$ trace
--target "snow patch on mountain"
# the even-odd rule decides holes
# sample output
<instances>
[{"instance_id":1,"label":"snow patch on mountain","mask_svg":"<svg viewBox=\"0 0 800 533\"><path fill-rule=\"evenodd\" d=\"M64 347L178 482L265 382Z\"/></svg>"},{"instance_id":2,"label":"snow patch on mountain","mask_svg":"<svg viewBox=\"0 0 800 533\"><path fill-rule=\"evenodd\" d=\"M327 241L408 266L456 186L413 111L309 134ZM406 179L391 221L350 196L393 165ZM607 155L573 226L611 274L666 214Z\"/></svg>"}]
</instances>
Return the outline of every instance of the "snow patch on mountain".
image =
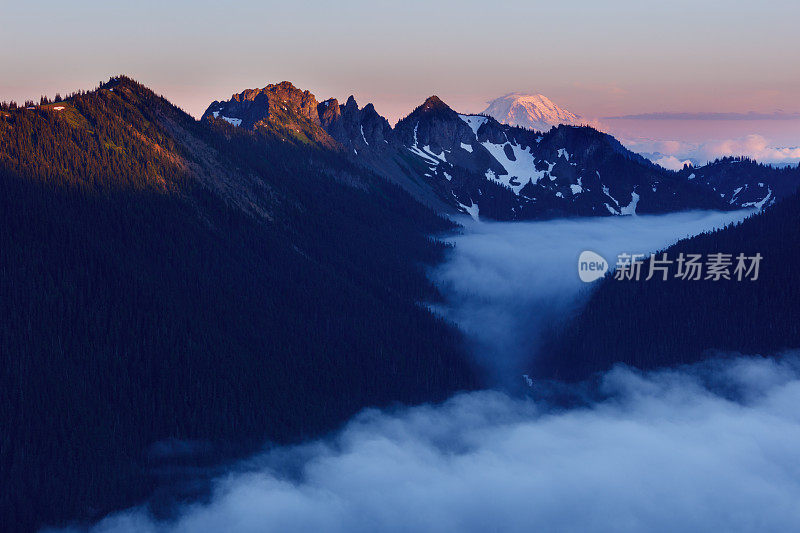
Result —
<instances>
[{"instance_id":1,"label":"snow patch on mountain","mask_svg":"<svg viewBox=\"0 0 800 533\"><path fill-rule=\"evenodd\" d=\"M473 115L458 115L462 120L470 126L477 138L478 130L488 119L485 116Z\"/></svg>"},{"instance_id":2,"label":"snow patch on mountain","mask_svg":"<svg viewBox=\"0 0 800 533\"><path fill-rule=\"evenodd\" d=\"M476 221L480 220L479 219L479 205L471 202L471 205L469 206L459 203L460 208L464 210L468 214Z\"/></svg>"},{"instance_id":3,"label":"snow patch on mountain","mask_svg":"<svg viewBox=\"0 0 800 533\"><path fill-rule=\"evenodd\" d=\"M620 209L620 215L636 215L636 207L638 203L640 196L635 192L631 192L632 198L630 203L626 206Z\"/></svg>"},{"instance_id":4,"label":"snow patch on mountain","mask_svg":"<svg viewBox=\"0 0 800 533\"><path fill-rule=\"evenodd\" d=\"M427 145L421 148L418 145L417 135L419 124L417 123L414 129L414 145L408 147L409 150L420 157L428 163L437 167L442 162L446 162L444 150L438 155L432 152L429 145Z\"/></svg>"},{"instance_id":5,"label":"snow patch on mountain","mask_svg":"<svg viewBox=\"0 0 800 533\"><path fill-rule=\"evenodd\" d=\"M536 171L534 155L530 153L530 148L523 148L517 144L506 143L502 144L495 144L487 141L482 144L505 170L505 175L496 175L490 171L493 177L489 178L512 189L515 194L519 195L521 189L530 182L536 184L538 180L543 178L546 171ZM510 159L506 153L505 146L511 148L515 160Z\"/></svg>"},{"instance_id":6,"label":"snow patch on mountain","mask_svg":"<svg viewBox=\"0 0 800 533\"><path fill-rule=\"evenodd\" d=\"M220 118L221 118L232 125L238 127L242 124L242 119L238 118L233 118L225 116L221 116Z\"/></svg>"},{"instance_id":7,"label":"snow patch on mountain","mask_svg":"<svg viewBox=\"0 0 800 533\"><path fill-rule=\"evenodd\" d=\"M742 206L746 208L753 207L759 210L763 208L765 204L769 201L772 196L772 190L768 188L768 194L761 200L757 202L751 202L743 203ZM772 205L773 201L770 205Z\"/></svg>"}]
</instances>

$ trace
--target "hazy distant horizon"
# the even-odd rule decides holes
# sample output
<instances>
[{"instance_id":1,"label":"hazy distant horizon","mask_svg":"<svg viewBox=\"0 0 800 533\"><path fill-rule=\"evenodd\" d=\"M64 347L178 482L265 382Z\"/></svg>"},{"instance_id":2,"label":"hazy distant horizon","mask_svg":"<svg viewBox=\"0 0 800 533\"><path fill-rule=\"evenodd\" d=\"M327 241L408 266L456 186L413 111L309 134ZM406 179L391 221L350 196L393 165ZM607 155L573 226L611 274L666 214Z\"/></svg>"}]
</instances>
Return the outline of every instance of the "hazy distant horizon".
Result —
<instances>
[{"instance_id":1,"label":"hazy distant horizon","mask_svg":"<svg viewBox=\"0 0 800 533\"><path fill-rule=\"evenodd\" d=\"M21 103L26 100L38 100L40 96L52 97L57 93L64 95L81 90L89 90L111 78L122 75L127 76L148 87L180 107L195 118L199 119L210 103L216 100L227 100L233 95L248 89L257 89L287 81L302 90L308 90L319 102L333 97L344 103L352 94L361 108L370 102L393 126L401 119L408 115L428 97L436 95L457 111L469 114L481 114L493 100L512 94L526 95L543 94L561 107L573 112L590 121L657 121L686 122L691 121L732 122L736 121L749 122L792 121L800 120L800 111L785 111L776 109L771 111L757 111L752 109L736 111L714 108L703 111L693 111L681 110L665 111L655 104L652 110L639 113L603 116L564 103L565 99L554 93L547 93L535 88L529 90L501 91L494 95L468 96L461 94L451 94L433 89L425 93L414 91L404 94L377 94L373 96L355 86L338 94L332 94L311 85L303 85L292 79L275 78L267 79L260 83L252 83L234 86L232 82L220 77L209 80L209 84L229 86L227 91L209 91L208 85L193 88L188 85L176 85L164 86L156 81L127 72L119 71L86 78L84 83L61 88L56 80L41 85L41 89L31 88L26 92L21 88L1 83L0 101L14 101ZM326 86L324 82L316 85Z\"/></svg>"},{"instance_id":2,"label":"hazy distant horizon","mask_svg":"<svg viewBox=\"0 0 800 533\"><path fill-rule=\"evenodd\" d=\"M73 4L44 0L31 6L17 1L4 6L5 29L0 36L0 98L18 100L82 88L123 72L163 93L196 117L209 102L248 88L288 80L322 98L355 96L360 101L370 101L392 122L434 93L466 112L483 110L487 100L512 92L540 92L564 107L594 117L660 112L800 112L800 72L793 67L798 46L796 27L800 6L789 0L775 0L759 3L678 0L667 5L621 0L600 3L578 0L569 4L515 0L496 6L474 0L427 2L412 0L401 5L360 0L335 5L299 0L290 4L247 0L230 6L207 2L145 0L134 5L111 5L94 0Z\"/></svg>"},{"instance_id":3,"label":"hazy distant horizon","mask_svg":"<svg viewBox=\"0 0 800 533\"><path fill-rule=\"evenodd\" d=\"M595 118L571 107L562 106L556 98L551 98L558 105L581 116L589 124L616 137L627 147L669 168L680 168L685 161L700 164L728 155L747 156L765 163L781 165L800 163L800 118L784 113L769 117L752 112L759 119L747 119L747 113L732 112L735 118L711 118L706 116L725 112L703 113L657 112L637 115ZM234 94L247 89L258 88L282 81L289 81L302 90L308 90L320 101L335 97L343 104L352 93L361 108L370 102L393 126L424 101L425 97L410 103L407 108L394 115L382 112L380 105L370 98L360 98L355 91L345 95L329 95L320 93L289 80L271 80L267 83L241 87L226 94L211 95L202 107L189 108L178 98L141 78L125 74L144 84L183 109L198 120L213 100L227 100ZM36 101L42 95L52 98L56 93L63 95L80 90L88 90L123 72L76 87L31 95L16 99L0 94L0 101L13 100L21 103L28 99ZM465 99L452 98L433 92L459 113L475 114L483 112L490 99L479 105L467 102L462 106L455 103ZM534 90L526 94L536 94Z\"/></svg>"},{"instance_id":4,"label":"hazy distant horizon","mask_svg":"<svg viewBox=\"0 0 800 533\"><path fill-rule=\"evenodd\" d=\"M45 0L32 6L17 1L4 7L4 30L0 35L0 100L20 101L90 88L114 75L126 73L198 118L211 101L225 99L242 90L287 80L323 99L335 97L343 102L352 93L361 106L370 103L393 124L434 93L459 112L475 113L484 110L488 101L511 92L542 93L561 107L588 118L657 113L800 113L800 70L793 68L798 42L796 27L800 6L791 0L775 0L759 3L679 0L665 5L623 0L601 3L579 0L568 4L514 0L498 6L475 0L428 2L413 0L400 4L356 0L334 5L302 0L289 4L248 0L231 6L208 2L145 0L134 5L114 5L92 0L75 5ZM790 143L772 139L772 131L747 131L766 138L770 147L800 145L800 138ZM641 132L641 138L661 139L664 124L654 124ZM726 128L720 128L703 141L734 139Z\"/></svg>"}]
</instances>

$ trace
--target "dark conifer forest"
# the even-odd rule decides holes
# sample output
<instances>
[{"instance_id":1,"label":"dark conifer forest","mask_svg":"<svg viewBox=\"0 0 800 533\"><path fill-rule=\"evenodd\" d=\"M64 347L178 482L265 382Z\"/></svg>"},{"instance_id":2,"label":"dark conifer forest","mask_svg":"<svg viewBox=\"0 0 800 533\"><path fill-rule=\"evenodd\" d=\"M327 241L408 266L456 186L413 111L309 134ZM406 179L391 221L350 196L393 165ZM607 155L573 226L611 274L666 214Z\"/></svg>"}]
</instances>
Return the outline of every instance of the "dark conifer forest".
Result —
<instances>
[{"instance_id":1,"label":"dark conifer forest","mask_svg":"<svg viewBox=\"0 0 800 533\"><path fill-rule=\"evenodd\" d=\"M551 336L549 347L536 362L535 375L580 381L619 362L643 369L671 366L698 361L718 352L769 355L800 346L800 277L797 266L800 261L800 195L796 194L736 225L680 241L666 250L667 258L675 259L681 254L726 254L752 256L761 255L758 279L714 279L689 280L675 278L675 269L665 282L659 274L648 280L617 280L610 274L600 281L581 311ZM648 274L650 262L647 258L641 271ZM663 258L660 251L655 257Z\"/></svg>"},{"instance_id":2,"label":"dark conifer forest","mask_svg":"<svg viewBox=\"0 0 800 533\"><path fill-rule=\"evenodd\" d=\"M454 391L479 385L463 355L460 334L418 303L438 298L423 274L424 265L439 262L446 248L428 237L454 227L404 192L351 163L337 153L272 131L248 132L214 121L200 123L129 78L116 78L92 92L75 94L34 108L0 110L0 488L0 522L13 531L96 518L112 510L142 501L158 484L152 472L153 452L163 442L199 443L206 449L248 453L265 443L293 442L330 431L363 407L442 400Z\"/></svg>"}]
</instances>

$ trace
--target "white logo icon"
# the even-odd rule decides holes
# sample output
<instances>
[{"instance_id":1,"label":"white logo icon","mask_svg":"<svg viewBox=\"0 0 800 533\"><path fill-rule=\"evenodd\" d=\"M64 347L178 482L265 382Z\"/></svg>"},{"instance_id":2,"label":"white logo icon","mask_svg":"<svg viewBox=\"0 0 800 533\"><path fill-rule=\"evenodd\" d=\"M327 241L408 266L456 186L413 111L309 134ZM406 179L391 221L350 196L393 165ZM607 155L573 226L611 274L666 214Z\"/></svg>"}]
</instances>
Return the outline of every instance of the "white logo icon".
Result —
<instances>
[{"instance_id":1,"label":"white logo icon","mask_svg":"<svg viewBox=\"0 0 800 533\"><path fill-rule=\"evenodd\" d=\"M578 273L581 280L587 283L592 282L602 277L608 271L608 263L602 256L592 251L582 251L579 257L578 264Z\"/></svg>"}]
</instances>

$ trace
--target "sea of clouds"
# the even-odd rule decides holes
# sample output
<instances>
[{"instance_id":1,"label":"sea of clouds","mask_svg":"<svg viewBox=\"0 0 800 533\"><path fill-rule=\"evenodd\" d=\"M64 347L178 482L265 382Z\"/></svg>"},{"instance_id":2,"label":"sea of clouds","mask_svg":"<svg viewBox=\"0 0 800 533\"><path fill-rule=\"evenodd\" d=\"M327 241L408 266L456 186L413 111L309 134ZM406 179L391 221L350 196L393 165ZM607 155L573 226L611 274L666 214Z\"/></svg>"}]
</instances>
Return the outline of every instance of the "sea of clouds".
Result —
<instances>
[{"instance_id":1,"label":"sea of clouds","mask_svg":"<svg viewBox=\"0 0 800 533\"><path fill-rule=\"evenodd\" d=\"M135 509L109 516L91 530L97 532L433 531L438 532L467 531L797 531L800 523L800 359L789 354L780 360L753 358L720 359L688 367L644 374L619 366L606 374L586 405L565 410L553 409L544 402L488 391L457 395L442 405L428 405L388 412L366 410L332 438L263 453L216 481L210 501L185 506L174 521L156 522L145 509Z\"/></svg>"}]
</instances>

